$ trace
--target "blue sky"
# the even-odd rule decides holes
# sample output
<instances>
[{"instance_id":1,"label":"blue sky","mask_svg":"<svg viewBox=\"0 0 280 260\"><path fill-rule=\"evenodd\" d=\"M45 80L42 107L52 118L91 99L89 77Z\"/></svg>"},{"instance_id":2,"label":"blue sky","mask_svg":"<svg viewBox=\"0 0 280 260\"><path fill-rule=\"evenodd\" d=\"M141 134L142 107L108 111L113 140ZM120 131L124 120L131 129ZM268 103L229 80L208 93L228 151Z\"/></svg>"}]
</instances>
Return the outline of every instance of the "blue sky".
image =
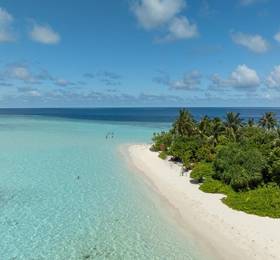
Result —
<instances>
[{"instance_id":1,"label":"blue sky","mask_svg":"<svg viewBox=\"0 0 280 260\"><path fill-rule=\"evenodd\" d=\"M107 106L279 106L280 90L280 22L279 18L280 2L276 0L155 0L62 0L58 1L52 0L45 1L31 0L1 0L0 9L0 107L84 107Z\"/></svg>"}]
</instances>

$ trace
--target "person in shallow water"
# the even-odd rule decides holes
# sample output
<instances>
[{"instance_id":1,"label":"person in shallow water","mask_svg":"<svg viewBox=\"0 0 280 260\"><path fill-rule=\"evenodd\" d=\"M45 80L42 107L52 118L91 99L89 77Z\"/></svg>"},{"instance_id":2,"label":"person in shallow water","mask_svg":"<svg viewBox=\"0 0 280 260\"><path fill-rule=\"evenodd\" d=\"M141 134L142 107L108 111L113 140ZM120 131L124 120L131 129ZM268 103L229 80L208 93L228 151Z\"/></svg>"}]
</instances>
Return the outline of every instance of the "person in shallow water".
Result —
<instances>
[{"instance_id":1,"label":"person in shallow water","mask_svg":"<svg viewBox=\"0 0 280 260\"><path fill-rule=\"evenodd\" d=\"M114 138L114 132L109 132L107 133L105 138L107 139L112 138L110 139Z\"/></svg>"}]
</instances>

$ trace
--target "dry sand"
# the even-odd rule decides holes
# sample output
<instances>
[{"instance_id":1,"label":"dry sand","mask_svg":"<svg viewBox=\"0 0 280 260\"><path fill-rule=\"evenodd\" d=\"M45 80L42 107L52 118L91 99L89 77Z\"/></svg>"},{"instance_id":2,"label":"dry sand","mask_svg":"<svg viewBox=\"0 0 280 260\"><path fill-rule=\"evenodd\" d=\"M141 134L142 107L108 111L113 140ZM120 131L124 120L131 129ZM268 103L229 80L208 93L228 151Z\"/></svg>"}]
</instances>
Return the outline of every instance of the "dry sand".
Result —
<instances>
[{"instance_id":1,"label":"dry sand","mask_svg":"<svg viewBox=\"0 0 280 260\"><path fill-rule=\"evenodd\" d=\"M198 245L202 246L208 250L210 255L214 255L216 259L262 259L266 260L273 259L280 259L280 219L274 219L266 217L260 217L231 209L221 202L223 195L205 193L199 190L199 186L190 182L189 176L181 176L181 167L169 161L160 159L158 153L149 151L149 145L130 145L125 148L129 160L149 181L160 195L169 202L178 213L186 231L192 234Z\"/></svg>"}]
</instances>

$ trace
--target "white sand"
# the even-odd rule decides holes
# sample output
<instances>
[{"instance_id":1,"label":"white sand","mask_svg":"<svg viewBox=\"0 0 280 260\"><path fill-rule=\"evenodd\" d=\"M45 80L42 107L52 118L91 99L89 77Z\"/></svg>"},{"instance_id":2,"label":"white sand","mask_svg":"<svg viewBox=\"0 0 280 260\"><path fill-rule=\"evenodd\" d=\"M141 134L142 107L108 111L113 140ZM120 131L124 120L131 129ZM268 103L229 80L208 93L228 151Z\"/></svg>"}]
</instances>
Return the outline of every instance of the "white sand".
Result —
<instances>
[{"instance_id":1,"label":"white sand","mask_svg":"<svg viewBox=\"0 0 280 260\"><path fill-rule=\"evenodd\" d=\"M215 255L217 259L280 259L280 219L274 219L266 217L260 217L233 210L221 202L222 195L216 194L210 194L200 191L198 185L190 183L190 178L180 174L181 170L180 166L166 160L161 160L157 153L149 151L149 145L131 145L126 148L129 160L152 184L158 193L162 196L180 213L180 217L183 222L187 232L191 232L199 244L209 249L209 254Z\"/></svg>"}]
</instances>

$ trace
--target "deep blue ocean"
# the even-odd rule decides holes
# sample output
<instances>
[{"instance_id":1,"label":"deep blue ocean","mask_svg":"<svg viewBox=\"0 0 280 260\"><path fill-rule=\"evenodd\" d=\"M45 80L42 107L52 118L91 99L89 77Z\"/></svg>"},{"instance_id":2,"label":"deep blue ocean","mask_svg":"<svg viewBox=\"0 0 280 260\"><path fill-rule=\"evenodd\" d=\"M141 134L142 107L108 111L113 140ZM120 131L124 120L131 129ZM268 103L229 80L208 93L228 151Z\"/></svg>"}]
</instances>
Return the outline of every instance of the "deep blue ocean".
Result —
<instances>
[{"instance_id":1,"label":"deep blue ocean","mask_svg":"<svg viewBox=\"0 0 280 260\"><path fill-rule=\"evenodd\" d=\"M177 116L181 108L17 108L13 109L0 109L0 115L27 115L38 116L57 117L73 119L80 119L91 120L106 121L139 122L172 122ZM251 108L229 107L225 108L219 107L220 108L210 107L194 107L192 108L187 108L193 115L197 119L201 118L202 116L207 115L210 117L216 117L214 116L224 117L227 112L235 112L240 113L241 117L245 120L251 117L257 120L266 112L270 112L271 111L276 113L278 119L280 119L280 108L257 108L249 107Z\"/></svg>"}]
</instances>

